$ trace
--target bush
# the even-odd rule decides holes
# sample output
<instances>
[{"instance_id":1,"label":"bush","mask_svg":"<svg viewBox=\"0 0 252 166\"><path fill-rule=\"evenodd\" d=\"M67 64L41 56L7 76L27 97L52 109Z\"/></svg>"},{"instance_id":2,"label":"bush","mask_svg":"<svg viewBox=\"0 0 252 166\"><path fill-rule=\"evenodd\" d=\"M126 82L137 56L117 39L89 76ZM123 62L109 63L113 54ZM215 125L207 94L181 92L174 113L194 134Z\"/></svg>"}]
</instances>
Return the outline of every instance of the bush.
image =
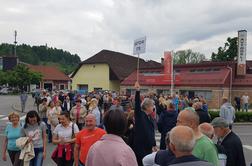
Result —
<instances>
[{"instance_id":1,"label":"bush","mask_svg":"<svg viewBox=\"0 0 252 166\"><path fill-rule=\"evenodd\" d=\"M235 117L235 122L252 122L252 112L237 112L235 113L236 119ZM209 111L209 115L210 114L212 120L217 117L219 117L219 111Z\"/></svg>"}]
</instances>

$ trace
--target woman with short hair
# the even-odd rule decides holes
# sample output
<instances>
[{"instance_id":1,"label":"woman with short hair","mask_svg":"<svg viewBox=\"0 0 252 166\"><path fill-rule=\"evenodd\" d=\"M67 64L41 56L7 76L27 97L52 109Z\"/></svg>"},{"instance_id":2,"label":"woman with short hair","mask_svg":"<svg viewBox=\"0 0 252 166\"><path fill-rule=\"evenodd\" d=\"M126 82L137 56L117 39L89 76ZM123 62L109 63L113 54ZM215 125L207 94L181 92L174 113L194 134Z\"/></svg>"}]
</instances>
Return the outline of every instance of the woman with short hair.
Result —
<instances>
[{"instance_id":1,"label":"woman with short hair","mask_svg":"<svg viewBox=\"0 0 252 166\"><path fill-rule=\"evenodd\" d=\"M12 124L7 124L6 128L5 128L3 145L2 152L2 158L5 162L7 160L6 151L8 151L9 156L11 160L13 166L20 166L22 162L21 161L19 158L20 153L20 149L16 146L16 140L21 137L21 132L20 117L18 113L17 112L13 112L9 114L8 118L11 123Z\"/></svg>"}]
</instances>

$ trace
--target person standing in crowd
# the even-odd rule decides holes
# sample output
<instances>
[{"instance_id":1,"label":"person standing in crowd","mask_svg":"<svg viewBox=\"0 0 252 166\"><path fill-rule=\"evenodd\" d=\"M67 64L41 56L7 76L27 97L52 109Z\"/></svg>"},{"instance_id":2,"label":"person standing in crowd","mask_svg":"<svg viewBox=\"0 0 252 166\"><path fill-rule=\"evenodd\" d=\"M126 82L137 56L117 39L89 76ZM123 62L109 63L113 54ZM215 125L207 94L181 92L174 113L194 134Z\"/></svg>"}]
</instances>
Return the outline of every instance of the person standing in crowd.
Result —
<instances>
[{"instance_id":1,"label":"person standing in crowd","mask_svg":"<svg viewBox=\"0 0 252 166\"><path fill-rule=\"evenodd\" d=\"M240 112L241 104L241 98L238 96L237 95L234 99L235 105L235 111L236 111Z\"/></svg>"},{"instance_id":2,"label":"person standing in crowd","mask_svg":"<svg viewBox=\"0 0 252 166\"><path fill-rule=\"evenodd\" d=\"M27 113L24 126L21 130L21 136L25 137L29 137L30 141L32 141L34 148L35 156L30 162L30 166L42 166L43 162L44 159L45 161L46 155L46 127L45 123L41 122L40 118L38 114L35 110L32 110Z\"/></svg>"},{"instance_id":3,"label":"person standing in crowd","mask_svg":"<svg viewBox=\"0 0 252 166\"><path fill-rule=\"evenodd\" d=\"M242 96L241 100L242 98L242 109L243 113L245 109L246 112L248 112L249 102L249 97L247 93L246 93Z\"/></svg>"},{"instance_id":4,"label":"person standing in crowd","mask_svg":"<svg viewBox=\"0 0 252 166\"><path fill-rule=\"evenodd\" d=\"M139 166L143 165L142 161L143 157L153 152L153 151L157 151L156 143L155 139L154 122L151 116L153 112L154 108L154 101L148 98L145 98L141 105L140 94L140 86L138 82L136 82L135 85L136 90L135 99L135 110L134 114L135 122L135 130L133 138L133 151L135 152Z\"/></svg>"},{"instance_id":5,"label":"person standing in crowd","mask_svg":"<svg viewBox=\"0 0 252 166\"><path fill-rule=\"evenodd\" d=\"M66 97L63 103L62 110L63 111L65 111L70 112L73 106L70 100L69 96L66 96Z\"/></svg>"},{"instance_id":6,"label":"person standing in crowd","mask_svg":"<svg viewBox=\"0 0 252 166\"><path fill-rule=\"evenodd\" d=\"M231 103L229 103L227 98L223 98L222 101L223 104L222 105L220 109L220 111L219 116L225 119L229 124L230 129L232 129L232 125L235 119L235 110L233 106L232 107Z\"/></svg>"},{"instance_id":7,"label":"person standing in crowd","mask_svg":"<svg viewBox=\"0 0 252 166\"><path fill-rule=\"evenodd\" d=\"M62 104L60 100L57 100L55 103L55 107L56 111L58 114L59 115L62 111Z\"/></svg>"},{"instance_id":8,"label":"person standing in crowd","mask_svg":"<svg viewBox=\"0 0 252 166\"><path fill-rule=\"evenodd\" d=\"M9 156L11 160L12 165L15 166L20 166L22 162L21 161L19 158L20 153L20 149L16 146L16 140L21 137L21 132L20 117L18 113L14 112L13 112L9 114L8 118L11 123L6 126L4 133L4 137L2 151L2 158L5 162L7 160L6 151L8 151Z\"/></svg>"},{"instance_id":9,"label":"person standing in crowd","mask_svg":"<svg viewBox=\"0 0 252 166\"><path fill-rule=\"evenodd\" d=\"M161 96L159 99L158 105L157 103L156 105L157 113L159 116L162 112L166 111L167 107L166 100L165 101L164 97Z\"/></svg>"},{"instance_id":10,"label":"person standing in crowd","mask_svg":"<svg viewBox=\"0 0 252 166\"><path fill-rule=\"evenodd\" d=\"M76 139L74 151L74 156L75 166L84 166L86 162L86 158L89 150L91 146L103 136L103 135L107 133L102 129L95 127L97 126L96 121L96 116L93 114L88 114L85 119L85 128L83 129L77 134Z\"/></svg>"},{"instance_id":11,"label":"person standing in crowd","mask_svg":"<svg viewBox=\"0 0 252 166\"><path fill-rule=\"evenodd\" d=\"M143 158L143 165L146 166L167 166L174 158L175 160L175 157L173 153L174 152L171 152L169 145L170 145L169 132L168 132L165 139L166 139L166 141L167 149L165 150L160 150L156 152L154 152L148 155Z\"/></svg>"},{"instance_id":12,"label":"person standing in crowd","mask_svg":"<svg viewBox=\"0 0 252 166\"><path fill-rule=\"evenodd\" d=\"M229 124L224 118L218 117L214 119L213 118L212 125L213 125L215 134L219 140L218 143L218 144L222 145L225 149L227 154L227 166L246 166L243 150L242 143L240 139L234 132L229 129Z\"/></svg>"},{"instance_id":13,"label":"person standing in crowd","mask_svg":"<svg viewBox=\"0 0 252 166\"><path fill-rule=\"evenodd\" d=\"M208 113L208 106L206 101L207 100L203 98L201 102L202 102L202 110L203 110Z\"/></svg>"},{"instance_id":14,"label":"person standing in crowd","mask_svg":"<svg viewBox=\"0 0 252 166\"><path fill-rule=\"evenodd\" d=\"M175 93L177 94L173 94L172 102L174 105L176 111L178 112L180 110L178 109L179 101L178 92Z\"/></svg>"},{"instance_id":15,"label":"person standing in crowd","mask_svg":"<svg viewBox=\"0 0 252 166\"><path fill-rule=\"evenodd\" d=\"M48 128L48 142L51 143L52 141L52 133L55 128L58 124L59 123L58 118L60 114L60 111L56 109L55 105L53 101L50 101L49 104L49 106L47 110L47 114L48 122L47 120Z\"/></svg>"},{"instance_id":16,"label":"person standing in crowd","mask_svg":"<svg viewBox=\"0 0 252 166\"><path fill-rule=\"evenodd\" d=\"M49 104L52 100L51 96L50 96L49 92L46 92L47 104L48 106Z\"/></svg>"},{"instance_id":17,"label":"person standing in crowd","mask_svg":"<svg viewBox=\"0 0 252 166\"><path fill-rule=\"evenodd\" d=\"M213 126L209 123L203 123L199 125L199 130L210 139L213 140L214 136L214 130ZM225 149L222 145L218 144L215 144L216 147L218 152L219 166L226 166L226 163L227 157Z\"/></svg>"},{"instance_id":18,"label":"person standing in crowd","mask_svg":"<svg viewBox=\"0 0 252 166\"><path fill-rule=\"evenodd\" d=\"M60 166L72 166L73 164L73 150L74 152L73 146L75 142L76 138L75 137L76 135L79 131L78 126L70 121L70 116L68 112L61 112L60 117L59 115L60 123L61 124L58 124L53 132L53 143L56 144L57 144L57 165Z\"/></svg>"},{"instance_id":19,"label":"person standing in crowd","mask_svg":"<svg viewBox=\"0 0 252 166\"><path fill-rule=\"evenodd\" d=\"M196 166L213 166L213 164L209 163L194 156L192 152L196 143L194 134L193 130L189 127L185 126L178 126L174 128L173 128L170 133L170 145L171 151L175 154L176 158L169 163L169 166L187 166L191 165Z\"/></svg>"},{"instance_id":20,"label":"person standing in crowd","mask_svg":"<svg viewBox=\"0 0 252 166\"><path fill-rule=\"evenodd\" d=\"M210 123L211 122L210 117L208 113L209 112L207 112L202 109L202 104L201 102L197 102L193 104L193 107L198 115L199 115L200 123L200 124L206 122L206 123Z\"/></svg>"},{"instance_id":21,"label":"person standing in crowd","mask_svg":"<svg viewBox=\"0 0 252 166\"><path fill-rule=\"evenodd\" d=\"M163 150L166 149L167 145L165 143L165 138L167 134L172 128L176 126L177 116L177 112L176 112L173 104L171 103L170 103L167 108L167 110L162 111L159 118L157 125L158 125L158 131L161 133L160 148L161 149Z\"/></svg>"},{"instance_id":22,"label":"person standing in crowd","mask_svg":"<svg viewBox=\"0 0 252 166\"><path fill-rule=\"evenodd\" d=\"M93 113L91 114L95 115L96 119L96 125L99 126L101 121L100 118L101 120L101 111L99 109L98 104L98 100L95 98L93 98L93 100L92 98L88 109L89 113Z\"/></svg>"},{"instance_id":23,"label":"person standing in crowd","mask_svg":"<svg viewBox=\"0 0 252 166\"><path fill-rule=\"evenodd\" d=\"M187 126L193 129L196 141L196 143L193 150L193 155L197 157L202 160L205 160L217 166L219 165L217 150L213 142L207 137L200 132L198 127L199 125L199 117L197 113L190 110L184 110L179 113L177 120L177 126Z\"/></svg>"},{"instance_id":24,"label":"person standing in crowd","mask_svg":"<svg viewBox=\"0 0 252 166\"><path fill-rule=\"evenodd\" d=\"M127 121L126 116L122 111L118 110L112 110L106 112L104 118L104 125L106 129L107 134L103 135L101 139L91 146L91 147L88 153L85 166L137 166L137 162L134 153L131 148L127 145L121 137L124 135L127 127Z\"/></svg>"},{"instance_id":25,"label":"person standing in crowd","mask_svg":"<svg viewBox=\"0 0 252 166\"><path fill-rule=\"evenodd\" d=\"M109 110L116 110L117 109L123 112L124 112L123 108L120 104L120 98L119 97L115 97L113 100L113 104L110 108Z\"/></svg>"},{"instance_id":26,"label":"person standing in crowd","mask_svg":"<svg viewBox=\"0 0 252 166\"><path fill-rule=\"evenodd\" d=\"M84 126L85 122L85 118L87 114L87 112L86 108L81 105L81 100L76 100L76 105L71 109L70 113L70 117L73 122L76 123L80 131Z\"/></svg>"},{"instance_id":27,"label":"person standing in crowd","mask_svg":"<svg viewBox=\"0 0 252 166\"><path fill-rule=\"evenodd\" d=\"M47 115L47 108L48 110L47 102L47 98L43 98L42 101L42 102L39 106L38 113L42 121L46 123L46 125L48 120Z\"/></svg>"},{"instance_id":28,"label":"person standing in crowd","mask_svg":"<svg viewBox=\"0 0 252 166\"><path fill-rule=\"evenodd\" d=\"M21 112L24 112L25 110L25 108L28 97L27 93L23 90L22 91L20 96L21 104Z\"/></svg>"}]
</instances>

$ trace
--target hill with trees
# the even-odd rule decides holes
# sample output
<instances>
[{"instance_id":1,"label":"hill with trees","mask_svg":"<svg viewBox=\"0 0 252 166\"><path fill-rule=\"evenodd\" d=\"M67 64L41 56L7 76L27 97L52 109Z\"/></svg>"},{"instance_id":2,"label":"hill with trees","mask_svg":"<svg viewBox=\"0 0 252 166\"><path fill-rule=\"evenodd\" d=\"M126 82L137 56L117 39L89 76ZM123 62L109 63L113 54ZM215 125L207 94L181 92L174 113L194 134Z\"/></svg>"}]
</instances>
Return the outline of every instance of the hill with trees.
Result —
<instances>
[{"instance_id":1,"label":"hill with trees","mask_svg":"<svg viewBox=\"0 0 252 166\"><path fill-rule=\"evenodd\" d=\"M60 49L44 46L32 46L25 44L20 44L22 45L17 45L16 50L16 54L20 61L31 64L35 65L39 65L58 66L59 69L65 73L68 74L75 70L75 69L81 61L80 57L76 54L71 54L70 52ZM2 43L0 46L0 56L12 56L14 53L14 45L12 44Z\"/></svg>"}]
</instances>

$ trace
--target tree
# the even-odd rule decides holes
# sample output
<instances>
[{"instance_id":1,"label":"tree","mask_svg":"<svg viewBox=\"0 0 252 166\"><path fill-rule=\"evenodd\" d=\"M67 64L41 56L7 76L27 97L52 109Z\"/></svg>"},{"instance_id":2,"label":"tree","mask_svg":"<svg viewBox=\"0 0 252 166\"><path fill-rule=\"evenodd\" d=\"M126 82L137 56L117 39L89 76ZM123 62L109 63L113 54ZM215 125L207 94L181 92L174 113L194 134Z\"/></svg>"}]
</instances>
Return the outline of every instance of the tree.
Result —
<instances>
[{"instance_id":1,"label":"tree","mask_svg":"<svg viewBox=\"0 0 252 166\"><path fill-rule=\"evenodd\" d=\"M194 52L190 49L186 50L181 50L174 53L173 60L174 64L184 64L193 63L191 64L199 63L206 59L205 55L201 53L197 52Z\"/></svg>"},{"instance_id":2,"label":"tree","mask_svg":"<svg viewBox=\"0 0 252 166\"><path fill-rule=\"evenodd\" d=\"M26 65L20 64L13 69L14 70L3 72L1 70L0 75L0 84L7 84L7 83L11 86L15 87L19 87L19 89L23 89L31 84L36 84L40 82L42 78L42 77L41 73L34 72L30 71L28 67Z\"/></svg>"},{"instance_id":3,"label":"tree","mask_svg":"<svg viewBox=\"0 0 252 166\"><path fill-rule=\"evenodd\" d=\"M238 49L237 46L238 40L237 42L238 38L237 37L233 37L233 38L228 37L226 43L225 41L224 47L220 47L218 48L218 52L216 53L213 52L211 57L212 59L212 61L230 61L237 60Z\"/></svg>"}]
</instances>

